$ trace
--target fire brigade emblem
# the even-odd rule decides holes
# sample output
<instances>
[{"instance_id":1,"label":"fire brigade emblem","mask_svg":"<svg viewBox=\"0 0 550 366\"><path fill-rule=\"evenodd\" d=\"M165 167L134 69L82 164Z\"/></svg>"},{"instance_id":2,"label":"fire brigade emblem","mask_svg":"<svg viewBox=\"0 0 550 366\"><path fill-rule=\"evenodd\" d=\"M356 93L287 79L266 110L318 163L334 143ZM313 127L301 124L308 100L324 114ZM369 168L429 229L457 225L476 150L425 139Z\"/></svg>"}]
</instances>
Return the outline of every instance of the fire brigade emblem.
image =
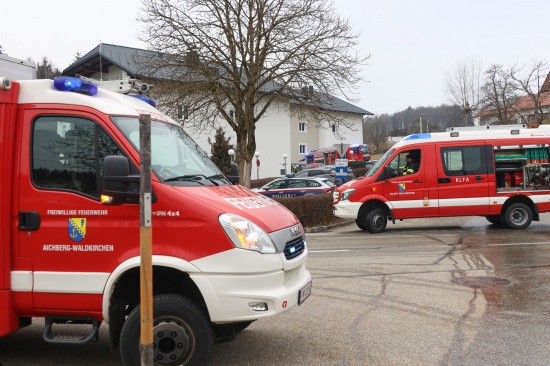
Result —
<instances>
[{"instance_id":1,"label":"fire brigade emblem","mask_svg":"<svg viewBox=\"0 0 550 366\"><path fill-rule=\"evenodd\" d=\"M398 186L399 193L400 192L402 193L405 192L406 188L406 184L404 183L400 183Z\"/></svg>"},{"instance_id":2,"label":"fire brigade emblem","mask_svg":"<svg viewBox=\"0 0 550 366\"><path fill-rule=\"evenodd\" d=\"M69 218L68 227L68 234L72 241L78 242L84 239L86 235L86 218Z\"/></svg>"}]
</instances>

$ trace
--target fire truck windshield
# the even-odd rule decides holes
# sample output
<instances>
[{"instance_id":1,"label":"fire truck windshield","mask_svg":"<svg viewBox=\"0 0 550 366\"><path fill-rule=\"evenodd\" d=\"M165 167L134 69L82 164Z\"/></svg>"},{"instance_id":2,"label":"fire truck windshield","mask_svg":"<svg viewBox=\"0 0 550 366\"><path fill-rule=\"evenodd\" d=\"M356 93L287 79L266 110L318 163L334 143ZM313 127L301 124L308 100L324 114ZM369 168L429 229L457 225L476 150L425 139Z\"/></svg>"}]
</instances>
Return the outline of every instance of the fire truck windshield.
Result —
<instances>
[{"instance_id":1,"label":"fire truck windshield","mask_svg":"<svg viewBox=\"0 0 550 366\"><path fill-rule=\"evenodd\" d=\"M378 171L393 154L395 151L395 149L390 149L380 158L372 168L368 171L367 176L371 177L377 174Z\"/></svg>"},{"instance_id":2,"label":"fire truck windshield","mask_svg":"<svg viewBox=\"0 0 550 366\"><path fill-rule=\"evenodd\" d=\"M187 134L180 126L174 124L152 120L151 125L151 158L153 171L160 179L168 184L189 186L216 185L222 185L231 184L204 152ZM140 146L139 121L138 117L111 117L114 123L139 153Z\"/></svg>"}]
</instances>

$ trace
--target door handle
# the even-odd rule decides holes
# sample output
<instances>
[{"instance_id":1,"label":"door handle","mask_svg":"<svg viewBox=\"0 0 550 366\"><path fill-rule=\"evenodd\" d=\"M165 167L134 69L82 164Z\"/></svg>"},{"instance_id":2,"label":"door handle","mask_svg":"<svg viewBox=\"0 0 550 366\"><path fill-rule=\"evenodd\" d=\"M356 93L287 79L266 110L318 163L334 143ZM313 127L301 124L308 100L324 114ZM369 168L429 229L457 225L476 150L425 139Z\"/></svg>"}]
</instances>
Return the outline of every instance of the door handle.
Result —
<instances>
[{"instance_id":1,"label":"door handle","mask_svg":"<svg viewBox=\"0 0 550 366\"><path fill-rule=\"evenodd\" d=\"M19 215L19 229L22 230L37 230L40 226L40 222L41 222L39 213L37 212L20 212Z\"/></svg>"},{"instance_id":2,"label":"door handle","mask_svg":"<svg viewBox=\"0 0 550 366\"><path fill-rule=\"evenodd\" d=\"M414 180L413 183L423 183L423 181L421 180Z\"/></svg>"},{"instance_id":3,"label":"door handle","mask_svg":"<svg viewBox=\"0 0 550 366\"><path fill-rule=\"evenodd\" d=\"M476 176L475 180L477 181L485 179L483 178L485 177L478 176Z\"/></svg>"},{"instance_id":4,"label":"door handle","mask_svg":"<svg viewBox=\"0 0 550 366\"><path fill-rule=\"evenodd\" d=\"M449 178L438 178L438 183L450 183L451 181L451 179Z\"/></svg>"}]
</instances>

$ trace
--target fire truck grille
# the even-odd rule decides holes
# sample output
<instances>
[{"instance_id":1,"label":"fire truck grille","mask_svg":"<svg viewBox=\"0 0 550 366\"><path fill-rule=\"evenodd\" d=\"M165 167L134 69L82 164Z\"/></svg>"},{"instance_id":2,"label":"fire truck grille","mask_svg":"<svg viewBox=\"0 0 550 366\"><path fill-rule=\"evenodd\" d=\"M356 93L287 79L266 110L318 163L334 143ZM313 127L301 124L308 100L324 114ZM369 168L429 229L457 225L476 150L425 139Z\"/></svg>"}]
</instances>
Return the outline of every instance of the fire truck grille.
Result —
<instances>
[{"instance_id":1,"label":"fire truck grille","mask_svg":"<svg viewBox=\"0 0 550 366\"><path fill-rule=\"evenodd\" d=\"M294 258L298 256L304 251L305 247L305 242L303 239L303 237L299 237L288 242L285 246L284 252L286 259L290 259Z\"/></svg>"}]
</instances>

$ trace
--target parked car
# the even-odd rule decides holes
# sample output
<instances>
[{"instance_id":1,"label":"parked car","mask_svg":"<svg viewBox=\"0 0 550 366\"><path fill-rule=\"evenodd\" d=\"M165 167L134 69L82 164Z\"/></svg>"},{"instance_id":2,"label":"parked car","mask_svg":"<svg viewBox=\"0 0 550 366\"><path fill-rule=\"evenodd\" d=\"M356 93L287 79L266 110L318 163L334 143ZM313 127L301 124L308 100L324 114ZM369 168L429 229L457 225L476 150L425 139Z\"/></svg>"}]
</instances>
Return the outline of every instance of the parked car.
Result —
<instances>
[{"instance_id":1,"label":"parked car","mask_svg":"<svg viewBox=\"0 0 550 366\"><path fill-rule=\"evenodd\" d=\"M297 173L292 177L299 178L312 177L316 177L329 178L331 182L337 186L356 178L348 167L347 177L344 179L336 177L336 165L326 165L321 167L305 169Z\"/></svg>"},{"instance_id":2,"label":"parked car","mask_svg":"<svg viewBox=\"0 0 550 366\"><path fill-rule=\"evenodd\" d=\"M292 197L312 195L328 193L332 194L336 186L327 178L280 178L272 181L260 188L251 189L252 191L260 193L268 197L274 198L283 197Z\"/></svg>"},{"instance_id":3,"label":"parked car","mask_svg":"<svg viewBox=\"0 0 550 366\"><path fill-rule=\"evenodd\" d=\"M367 162L366 163L365 167L367 168L367 172L366 171L365 175L369 173L368 172L378 161L379 160L371 160Z\"/></svg>"}]
</instances>

